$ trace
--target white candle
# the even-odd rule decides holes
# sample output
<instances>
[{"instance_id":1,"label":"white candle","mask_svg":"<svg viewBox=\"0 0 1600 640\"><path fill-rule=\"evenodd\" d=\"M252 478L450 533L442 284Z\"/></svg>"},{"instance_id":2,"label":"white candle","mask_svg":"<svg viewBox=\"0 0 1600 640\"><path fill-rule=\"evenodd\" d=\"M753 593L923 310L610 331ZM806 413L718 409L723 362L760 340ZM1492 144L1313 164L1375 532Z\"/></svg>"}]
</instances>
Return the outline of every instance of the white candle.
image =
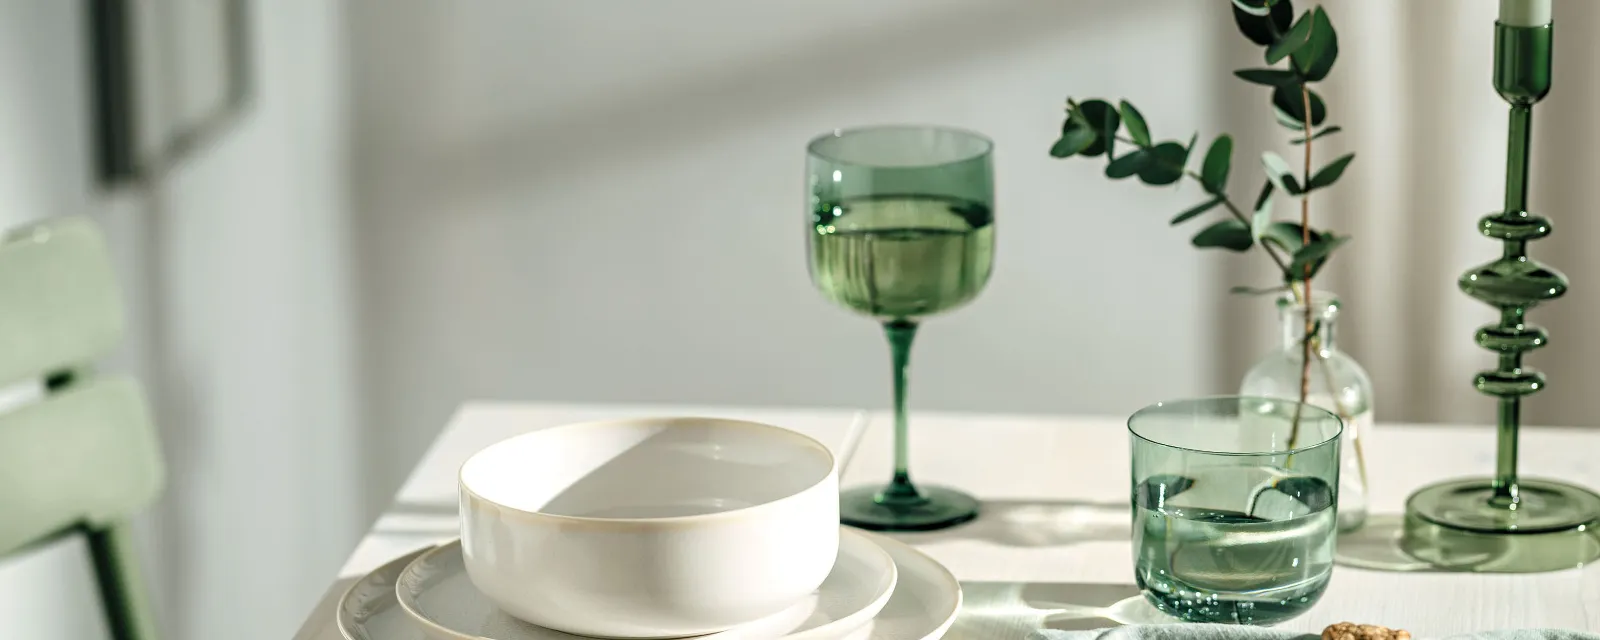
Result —
<instances>
[{"instance_id":1,"label":"white candle","mask_svg":"<svg viewBox=\"0 0 1600 640\"><path fill-rule=\"evenodd\" d=\"M1499 23L1509 26L1529 27L1546 25L1551 23L1551 0L1500 0Z\"/></svg>"}]
</instances>

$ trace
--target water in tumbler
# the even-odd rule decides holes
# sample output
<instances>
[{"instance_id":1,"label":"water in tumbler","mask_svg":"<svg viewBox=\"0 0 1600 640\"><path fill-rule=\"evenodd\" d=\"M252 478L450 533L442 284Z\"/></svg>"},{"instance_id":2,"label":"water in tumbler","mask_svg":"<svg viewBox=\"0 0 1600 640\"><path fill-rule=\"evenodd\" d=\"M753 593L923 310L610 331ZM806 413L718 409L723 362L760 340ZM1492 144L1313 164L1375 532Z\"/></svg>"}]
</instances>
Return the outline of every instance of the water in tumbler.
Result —
<instances>
[{"instance_id":1,"label":"water in tumbler","mask_svg":"<svg viewBox=\"0 0 1600 640\"><path fill-rule=\"evenodd\" d=\"M1334 558L1335 492L1326 481L1276 468L1244 466L1191 470L1187 476L1159 475L1142 480L1135 488L1135 527L1136 579L1149 600L1161 610L1189 621L1268 625L1294 617L1313 606L1327 586Z\"/></svg>"}]
</instances>

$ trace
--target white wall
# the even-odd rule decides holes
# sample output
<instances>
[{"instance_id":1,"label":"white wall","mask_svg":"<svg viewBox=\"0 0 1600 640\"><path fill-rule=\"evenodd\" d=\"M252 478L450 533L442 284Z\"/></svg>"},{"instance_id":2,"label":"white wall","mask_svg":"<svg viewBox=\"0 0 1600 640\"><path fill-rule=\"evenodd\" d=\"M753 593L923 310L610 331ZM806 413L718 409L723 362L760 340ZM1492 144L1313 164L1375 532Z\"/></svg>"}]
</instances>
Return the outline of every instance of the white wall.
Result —
<instances>
[{"instance_id":1,"label":"white wall","mask_svg":"<svg viewBox=\"0 0 1600 640\"><path fill-rule=\"evenodd\" d=\"M365 526L357 500L359 477L351 254L345 187L346 130L343 27L338 4L317 0L251 2L257 99L235 128L143 189L100 193L92 179L82 2L0 2L0 187L0 227L41 216L88 213L104 224L118 261L130 312L128 344L105 367L140 375L149 393L168 456L169 486L161 505L148 517L150 582L164 608L163 628L175 639L274 640L291 636ZM78 541L0 561L0 638L102 638L85 555Z\"/></svg>"},{"instance_id":2,"label":"white wall","mask_svg":"<svg viewBox=\"0 0 1600 640\"><path fill-rule=\"evenodd\" d=\"M346 129L343 27L339 4L318 0L251 2L257 94L247 117L230 133L167 176L153 194L151 252L160 310L153 339L161 353L159 408L172 464L166 508L170 577L164 586L188 614L175 625L178 638L280 639L292 635L364 528L358 501L358 390L354 367L355 310L345 172Z\"/></svg>"},{"instance_id":3,"label":"white wall","mask_svg":"<svg viewBox=\"0 0 1600 640\"><path fill-rule=\"evenodd\" d=\"M1222 389L1211 381L1209 307L1227 287L1164 221L1197 195L1104 180L1099 160L1056 161L1047 157L1067 94L1133 97L1163 137L1184 138L1197 127L1214 134L1212 38L1232 36L1227 17L1204 3L909 0L639 1L478 0L470 3L400 0L352 5L355 172L366 328L364 358L375 457L371 501L380 504L458 403L469 398L886 406L888 393L887 350L873 325L826 304L807 282L802 249L802 147L811 136L838 126L894 121L939 122L982 130L997 140L999 264L990 288L973 306L928 322L914 354L913 406L957 410L1126 412L1156 398Z\"/></svg>"}]
</instances>

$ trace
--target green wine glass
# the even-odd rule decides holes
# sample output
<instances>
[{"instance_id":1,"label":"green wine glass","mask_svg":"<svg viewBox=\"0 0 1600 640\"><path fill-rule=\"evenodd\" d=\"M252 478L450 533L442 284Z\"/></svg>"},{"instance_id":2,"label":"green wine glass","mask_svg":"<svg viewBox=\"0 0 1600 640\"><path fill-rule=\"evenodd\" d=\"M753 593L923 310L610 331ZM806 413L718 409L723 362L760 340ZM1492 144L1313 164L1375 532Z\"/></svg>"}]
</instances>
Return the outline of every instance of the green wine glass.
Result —
<instances>
[{"instance_id":1,"label":"green wine glass","mask_svg":"<svg viewBox=\"0 0 1600 640\"><path fill-rule=\"evenodd\" d=\"M966 493L947 488L912 484L908 458L907 369L911 344L921 320L957 308L974 299L990 278L994 257L992 142L979 134L954 129L923 126L880 126L827 133L811 141L808 147L809 209L806 229L811 277L816 287L832 302L882 322L891 351L895 424L894 474L888 486L848 489L841 494L841 519L845 524L873 530L926 531L955 525L977 517L978 501Z\"/></svg>"}]
</instances>

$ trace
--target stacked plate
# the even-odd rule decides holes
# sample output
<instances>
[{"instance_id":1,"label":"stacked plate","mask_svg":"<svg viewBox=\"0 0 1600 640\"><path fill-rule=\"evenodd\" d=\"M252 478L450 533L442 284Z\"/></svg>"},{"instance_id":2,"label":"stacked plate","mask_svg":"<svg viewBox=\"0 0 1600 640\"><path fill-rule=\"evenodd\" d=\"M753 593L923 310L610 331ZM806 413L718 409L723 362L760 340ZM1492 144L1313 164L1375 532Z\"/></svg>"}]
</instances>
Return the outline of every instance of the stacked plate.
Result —
<instances>
[{"instance_id":1,"label":"stacked plate","mask_svg":"<svg viewBox=\"0 0 1600 640\"><path fill-rule=\"evenodd\" d=\"M525 434L480 450L460 470L462 539L395 558L354 585L339 602L338 625L349 640L538 640L561 638L667 638L696 636L721 640L936 639L951 626L961 603L960 586L946 569L919 551L888 538L838 526L837 465L827 448L808 437L773 426L691 417L574 424Z\"/></svg>"}]
</instances>

